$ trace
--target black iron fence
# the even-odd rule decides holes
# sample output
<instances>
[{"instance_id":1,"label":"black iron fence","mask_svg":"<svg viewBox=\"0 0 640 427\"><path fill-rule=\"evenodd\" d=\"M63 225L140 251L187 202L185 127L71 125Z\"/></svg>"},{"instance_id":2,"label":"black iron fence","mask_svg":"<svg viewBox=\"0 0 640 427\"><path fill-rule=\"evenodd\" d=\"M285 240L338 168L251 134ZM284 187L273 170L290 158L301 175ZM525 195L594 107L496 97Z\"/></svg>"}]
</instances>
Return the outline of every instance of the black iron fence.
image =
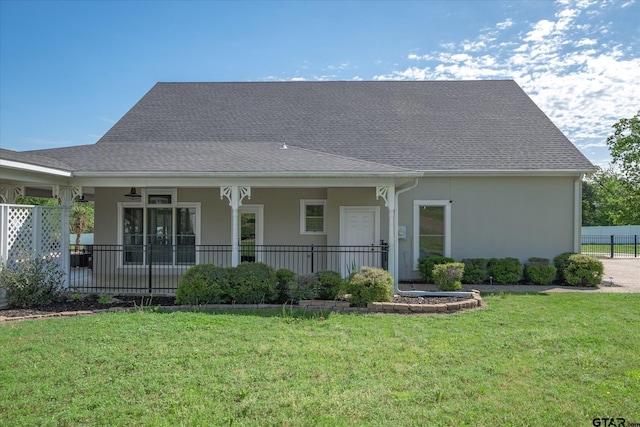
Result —
<instances>
[{"instance_id":1,"label":"black iron fence","mask_svg":"<svg viewBox=\"0 0 640 427\"><path fill-rule=\"evenodd\" d=\"M600 257L621 258L629 258L638 257L638 244L640 240L640 236L636 235L582 235L581 253Z\"/></svg>"},{"instance_id":2,"label":"black iron fence","mask_svg":"<svg viewBox=\"0 0 640 427\"><path fill-rule=\"evenodd\" d=\"M151 293L157 295L175 293L179 279L189 267L198 264L212 264L223 267L232 267L232 253L233 249L231 245L198 245L182 246L160 245L93 245L80 248L72 247L70 257L71 266L70 281L71 288L80 292L105 293ZM238 257L241 262L263 262L276 269L288 269L300 275L325 270L339 271L345 276L363 266L370 266L388 269L388 245L383 242L379 245L349 246L286 245L268 245L240 244Z\"/></svg>"}]
</instances>

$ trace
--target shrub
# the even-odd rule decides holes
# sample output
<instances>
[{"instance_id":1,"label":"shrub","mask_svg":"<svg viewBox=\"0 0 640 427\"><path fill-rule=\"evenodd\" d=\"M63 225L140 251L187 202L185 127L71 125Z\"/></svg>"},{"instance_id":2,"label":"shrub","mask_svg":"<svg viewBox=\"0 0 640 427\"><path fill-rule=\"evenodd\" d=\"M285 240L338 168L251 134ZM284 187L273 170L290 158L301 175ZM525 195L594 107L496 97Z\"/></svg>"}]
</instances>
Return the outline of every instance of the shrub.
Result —
<instances>
[{"instance_id":1,"label":"shrub","mask_svg":"<svg viewBox=\"0 0 640 427\"><path fill-rule=\"evenodd\" d=\"M564 277L567 284L574 286L596 286L601 283L604 270L604 267L602 262L594 257L588 255L576 254L572 254L569 258L564 271Z\"/></svg>"},{"instance_id":2,"label":"shrub","mask_svg":"<svg viewBox=\"0 0 640 427\"><path fill-rule=\"evenodd\" d=\"M362 267L358 272L351 275L346 284L345 289L346 294L350 295L349 300L353 306L363 307L372 302L390 302L393 297L393 293L394 279L388 271L382 269L371 267Z\"/></svg>"},{"instance_id":3,"label":"shrub","mask_svg":"<svg viewBox=\"0 0 640 427\"><path fill-rule=\"evenodd\" d=\"M559 255L554 258L554 265L557 269L556 276L557 280L561 282L565 282L564 272L568 263L569 257L575 254L574 252L566 252Z\"/></svg>"},{"instance_id":4,"label":"shrub","mask_svg":"<svg viewBox=\"0 0 640 427\"><path fill-rule=\"evenodd\" d=\"M289 294L291 301L295 303L299 302L301 300L314 299L316 296L316 290L318 287L318 277L314 274L308 274L306 275L298 275L295 280L290 289Z\"/></svg>"},{"instance_id":5,"label":"shrub","mask_svg":"<svg viewBox=\"0 0 640 427\"><path fill-rule=\"evenodd\" d=\"M435 265L432 273L436 284L438 284L441 291L456 291L462 288L461 280L463 276L465 267L463 263L460 262L456 263L451 263Z\"/></svg>"},{"instance_id":6,"label":"shrub","mask_svg":"<svg viewBox=\"0 0 640 427\"><path fill-rule=\"evenodd\" d=\"M277 297L277 290L276 285L277 281L276 274L273 268L264 263L258 262L244 262L231 270L231 296L234 302L241 304L271 303L275 301Z\"/></svg>"},{"instance_id":7,"label":"shrub","mask_svg":"<svg viewBox=\"0 0 640 427\"><path fill-rule=\"evenodd\" d=\"M463 259L462 261L464 265L464 273L461 282L467 284L481 284L487 279L488 275L487 264L488 260L484 258L474 258L472 259Z\"/></svg>"},{"instance_id":8,"label":"shrub","mask_svg":"<svg viewBox=\"0 0 640 427\"><path fill-rule=\"evenodd\" d=\"M528 259L528 260L524 267L524 277L531 285L550 285L557 270L556 266L550 265L550 259L533 257Z\"/></svg>"},{"instance_id":9,"label":"shrub","mask_svg":"<svg viewBox=\"0 0 640 427\"><path fill-rule=\"evenodd\" d=\"M296 277L295 273L293 271L286 269L280 269L276 271L276 288L277 292L276 301L280 303L288 302L291 298L291 290L295 287Z\"/></svg>"},{"instance_id":10,"label":"shrub","mask_svg":"<svg viewBox=\"0 0 640 427\"><path fill-rule=\"evenodd\" d=\"M435 255L430 256L426 256L419 259L419 270L422 280L428 283L433 283L434 279L432 274L434 266L440 264L452 263L455 262L452 258Z\"/></svg>"},{"instance_id":11,"label":"shrub","mask_svg":"<svg viewBox=\"0 0 640 427\"><path fill-rule=\"evenodd\" d=\"M522 266L520 260L516 258L506 257L508 258L491 258L488 262L488 269L494 283L499 284L514 284L518 282L522 275Z\"/></svg>"},{"instance_id":12,"label":"shrub","mask_svg":"<svg viewBox=\"0 0 640 427\"><path fill-rule=\"evenodd\" d=\"M319 299L332 300L337 298L344 286L344 281L340 273L333 271L320 271L315 273L318 282L315 297Z\"/></svg>"},{"instance_id":13,"label":"shrub","mask_svg":"<svg viewBox=\"0 0 640 427\"><path fill-rule=\"evenodd\" d=\"M64 282L64 274L56 260L50 257L42 258L38 257L21 261L14 267L3 266L0 272L0 286L5 289L7 302L10 306L18 308L30 308L48 305L58 300L62 293Z\"/></svg>"},{"instance_id":14,"label":"shrub","mask_svg":"<svg viewBox=\"0 0 640 427\"><path fill-rule=\"evenodd\" d=\"M218 267L212 264L200 264L189 268L180 279L176 293L175 302L178 304L212 304L230 302L229 269Z\"/></svg>"}]
</instances>

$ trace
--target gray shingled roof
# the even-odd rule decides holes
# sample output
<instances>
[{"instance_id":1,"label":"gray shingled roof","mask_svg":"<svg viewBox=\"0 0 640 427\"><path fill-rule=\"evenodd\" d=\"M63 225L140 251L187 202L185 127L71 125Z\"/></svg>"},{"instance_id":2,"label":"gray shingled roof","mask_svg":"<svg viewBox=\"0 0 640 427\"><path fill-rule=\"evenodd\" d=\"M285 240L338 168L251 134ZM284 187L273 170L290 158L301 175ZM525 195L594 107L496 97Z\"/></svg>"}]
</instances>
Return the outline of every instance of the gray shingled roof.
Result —
<instances>
[{"instance_id":1,"label":"gray shingled roof","mask_svg":"<svg viewBox=\"0 0 640 427\"><path fill-rule=\"evenodd\" d=\"M32 152L19 152L0 148L0 158L6 160L32 165L40 166L63 170L64 171L70 171L74 170L74 167L64 162L51 157L35 154Z\"/></svg>"},{"instance_id":2,"label":"gray shingled roof","mask_svg":"<svg viewBox=\"0 0 640 427\"><path fill-rule=\"evenodd\" d=\"M195 172L310 171L397 172L404 170L425 171L537 171L590 171L593 166L513 81L388 81L384 82L267 82L245 83L158 83L94 145L32 152L75 165L76 170L114 172L141 171L191 171ZM280 143L288 143L290 150L276 150Z\"/></svg>"}]
</instances>

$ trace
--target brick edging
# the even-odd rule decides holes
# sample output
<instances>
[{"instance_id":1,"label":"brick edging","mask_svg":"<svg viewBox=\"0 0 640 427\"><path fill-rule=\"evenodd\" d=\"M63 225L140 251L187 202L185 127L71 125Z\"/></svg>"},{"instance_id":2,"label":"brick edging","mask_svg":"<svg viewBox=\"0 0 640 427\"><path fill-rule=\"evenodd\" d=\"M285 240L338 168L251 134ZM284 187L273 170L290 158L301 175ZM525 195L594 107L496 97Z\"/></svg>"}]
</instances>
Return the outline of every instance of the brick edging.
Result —
<instances>
[{"instance_id":1,"label":"brick edging","mask_svg":"<svg viewBox=\"0 0 640 427\"><path fill-rule=\"evenodd\" d=\"M333 300L302 300L295 306L289 306L305 310L318 311L369 313L400 313L404 314L421 313L449 313L481 307L483 303L479 291L472 291L472 297L462 301L439 304L416 304L381 302L369 303L367 307L351 307L349 302ZM160 308L167 311L191 311L214 310L255 309L282 308L283 304L208 304L202 305L157 306L141 307L117 307L106 309L61 312L10 317L0 315L0 323L18 321L65 317L84 316L110 312L129 312L151 308Z\"/></svg>"}]
</instances>

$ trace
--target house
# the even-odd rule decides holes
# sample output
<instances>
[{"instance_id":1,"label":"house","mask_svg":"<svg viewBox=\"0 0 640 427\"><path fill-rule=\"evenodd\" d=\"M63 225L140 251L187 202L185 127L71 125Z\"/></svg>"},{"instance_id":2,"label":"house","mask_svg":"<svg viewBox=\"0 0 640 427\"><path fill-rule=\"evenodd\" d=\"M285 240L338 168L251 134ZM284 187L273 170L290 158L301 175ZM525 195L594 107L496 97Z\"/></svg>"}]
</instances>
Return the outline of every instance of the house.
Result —
<instances>
[{"instance_id":1,"label":"house","mask_svg":"<svg viewBox=\"0 0 640 427\"><path fill-rule=\"evenodd\" d=\"M565 251L580 251L581 178L595 169L514 81L338 81L326 82L158 83L95 144L24 152L0 150L0 188L5 202L11 202L16 194L53 188L65 207L83 194L96 200L93 282L116 272L146 272L137 278L152 289L157 278L175 271L179 272L200 261L232 266L244 261L262 261L302 273L330 268L345 273L364 264L387 268L397 280L418 279L418 258L427 254L440 254L459 259L478 257L553 257Z\"/></svg>"}]
</instances>

